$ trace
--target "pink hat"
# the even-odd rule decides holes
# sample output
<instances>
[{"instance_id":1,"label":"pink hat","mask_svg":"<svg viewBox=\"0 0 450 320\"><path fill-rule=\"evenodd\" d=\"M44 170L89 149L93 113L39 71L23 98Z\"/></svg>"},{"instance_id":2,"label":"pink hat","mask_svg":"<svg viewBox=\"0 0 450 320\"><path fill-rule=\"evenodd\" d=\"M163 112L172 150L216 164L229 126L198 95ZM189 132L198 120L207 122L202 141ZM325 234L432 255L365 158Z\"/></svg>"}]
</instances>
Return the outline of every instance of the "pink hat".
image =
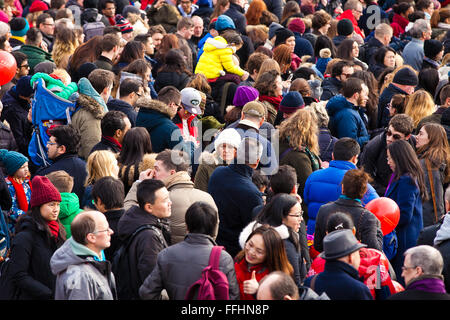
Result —
<instances>
[{"instance_id":1,"label":"pink hat","mask_svg":"<svg viewBox=\"0 0 450 320\"><path fill-rule=\"evenodd\" d=\"M301 18L296 18L292 19L287 28L293 32L299 32L297 33L303 34L305 31L305 24Z\"/></svg>"},{"instance_id":2,"label":"pink hat","mask_svg":"<svg viewBox=\"0 0 450 320\"><path fill-rule=\"evenodd\" d=\"M44 11L48 10L48 6L45 2L38 0L34 0L36 1L33 1L29 9L30 14L31 13L35 12Z\"/></svg>"}]
</instances>

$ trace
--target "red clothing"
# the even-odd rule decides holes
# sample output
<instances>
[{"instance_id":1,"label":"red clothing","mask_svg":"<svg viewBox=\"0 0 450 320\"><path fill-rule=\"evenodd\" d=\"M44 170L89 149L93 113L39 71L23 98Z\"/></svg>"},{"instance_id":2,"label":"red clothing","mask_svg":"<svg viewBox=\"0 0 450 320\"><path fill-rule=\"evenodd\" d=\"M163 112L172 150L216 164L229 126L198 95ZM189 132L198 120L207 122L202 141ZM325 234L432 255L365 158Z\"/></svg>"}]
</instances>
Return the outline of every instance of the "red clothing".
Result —
<instances>
[{"instance_id":1,"label":"red clothing","mask_svg":"<svg viewBox=\"0 0 450 320\"><path fill-rule=\"evenodd\" d=\"M302 62L301 58L296 55L295 53L291 53L291 58L292 56L291 63L291 70L293 71L297 70Z\"/></svg>"},{"instance_id":2,"label":"red clothing","mask_svg":"<svg viewBox=\"0 0 450 320\"><path fill-rule=\"evenodd\" d=\"M337 20L348 19L352 22L354 29L354 31L358 34L364 39L365 37L364 32L359 28L358 23L353 15L352 10L348 9L349 10L346 10L340 15L336 17Z\"/></svg>"},{"instance_id":3,"label":"red clothing","mask_svg":"<svg viewBox=\"0 0 450 320\"><path fill-rule=\"evenodd\" d=\"M260 282L263 277L269 273L269 270L263 264L259 264L251 267L248 266L245 257L239 262L235 262L235 270L237 281L239 285L240 293L240 300L256 300L255 296L248 294L243 294L243 284L245 280L250 280L252 276L252 272L255 270L256 271L255 275L258 282Z\"/></svg>"},{"instance_id":4,"label":"red clothing","mask_svg":"<svg viewBox=\"0 0 450 320\"><path fill-rule=\"evenodd\" d=\"M402 34L405 33L405 29L408 24L409 24L409 20L396 13L395 13L392 21L391 26L393 29L393 36L397 37Z\"/></svg>"},{"instance_id":5,"label":"red clothing","mask_svg":"<svg viewBox=\"0 0 450 320\"><path fill-rule=\"evenodd\" d=\"M191 136L196 139L198 138L198 127L196 126L197 124L195 121L194 123L192 122L196 119L197 115L191 115L187 120L187 124L190 136ZM178 112L177 115L174 117L173 122L180 128L182 135L183 133L183 123L182 119L179 115Z\"/></svg>"},{"instance_id":6,"label":"red clothing","mask_svg":"<svg viewBox=\"0 0 450 320\"><path fill-rule=\"evenodd\" d=\"M376 249L366 248L361 248L360 255L361 260L359 269L358 269L360 277L363 277L365 283L369 288L374 299L376 298L375 293L375 288L377 280L377 267L380 266L381 286L388 286L391 294L397 293L400 288L396 289L396 286L393 282L389 274L389 269L388 260L384 254ZM313 262L307 276L311 276L320 273L324 271L325 264L326 260L318 256Z\"/></svg>"}]
</instances>

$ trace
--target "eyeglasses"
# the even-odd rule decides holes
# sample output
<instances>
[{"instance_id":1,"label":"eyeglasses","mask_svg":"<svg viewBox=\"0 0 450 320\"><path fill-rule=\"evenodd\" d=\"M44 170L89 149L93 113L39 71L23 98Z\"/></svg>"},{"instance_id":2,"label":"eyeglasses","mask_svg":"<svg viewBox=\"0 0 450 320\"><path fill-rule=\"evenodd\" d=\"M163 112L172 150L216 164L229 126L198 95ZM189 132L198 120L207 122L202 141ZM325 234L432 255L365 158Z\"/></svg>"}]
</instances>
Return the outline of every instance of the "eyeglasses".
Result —
<instances>
[{"instance_id":1,"label":"eyeglasses","mask_svg":"<svg viewBox=\"0 0 450 320\"><path fill-rule=\"evenodd\" d=\"M55 24L49 23L44 23L44 25L49 26L55 26Z\"/></svg>"},{"instance_id":2,"label":"eyeglasses","mask_svg":"<svg viewBox=\"0 0 450 320\"><path fill-rule=\"evenodd\" d=\"M136 92L134 93L139 97L143 96L142 95L142 93Z\"/></svg>"},{"instance_id":3,"label":"eyeglasses","mask_svg":"<svg viewBox=\"0 0 450 320\"><path fill-rule=\"evenodd\" d=\"M100 230L92 232L94 234L100 233L103 232L109 232L111 230L108 226L108 228L104 230Z\"/></svg>"},{"instance_id":4,"label":"eyeglasses","mask_svg":"<svg viewBox=\"0 0 450 320\"><path fill-rule=\"evenodd\" d=\"M30 68L28 64L24 65L21 65L20 68L25 68L29 69Z\"/></svg>"},{"instance_id":5,"label":"eyeglasses","mask_svg":"<svg viewBox=\"0 0 450 320\"><path fill-rule=\"evenodd\" d=\"M303 211L304 210L300 211L295 214L288 214L288 216L293 217L300 219L302 219L302 215Z\"/></svg>"},{"instance_id":6,"label":"eyeglasses","mask_svg":"<svg viewBox=\"0 0 450 320\"><path fill-rule=\"evenodd\" d=\"M399 140L403 138L398 134L394 134L388 129L387 131L386 129L386 134L389 138L390 137L392 136L394 140Z\"/></svg>"},{"instance_id":7,"label":"eyeglasses","mask_svg":"<svg viewBox=\"0 0 450 320\"><path fill-rule=\"evenodd\" d=\"M402 266L401 270L402 268L402 272L403 271L410 269L414 269L417 267L410 267Z\"/></svg>"},{"instance_id":8,"label":"eyeglasses","mask_svg":"<svg viewBox=\"0 0 450 320\"><path fill-rule=\"evenodd\" d=\"M47 145L56 145L59 143L52 142L48 141L50 142L47 142Z\"/></svg>"},{"instance_id":9,"label":"eyeglasses","mask_svg":"<svg viewBox=\"0 0 450 320\"><path fill-rule=\"evenodd\" d=\"M245 245L245 249L248 251L252 250L254 251L256 255L261 256L263 256L265 253L265 251L263 251L260 249L256 248L251 244L248 242Z\"/></svg>"}]
</instances>

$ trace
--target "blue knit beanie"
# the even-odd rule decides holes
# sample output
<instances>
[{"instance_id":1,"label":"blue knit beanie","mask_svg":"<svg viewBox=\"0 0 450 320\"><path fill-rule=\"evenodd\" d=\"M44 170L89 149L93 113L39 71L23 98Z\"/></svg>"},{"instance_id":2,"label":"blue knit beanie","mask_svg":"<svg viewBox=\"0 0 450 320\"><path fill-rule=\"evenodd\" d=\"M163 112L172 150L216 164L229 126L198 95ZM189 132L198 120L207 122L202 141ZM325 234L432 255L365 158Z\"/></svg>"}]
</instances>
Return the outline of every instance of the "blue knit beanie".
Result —
<instances>
[{"instance_id":1,"label":"blue knit beanie","mask_svg":"<svg viewBox=\"0 0 450 320\"><path fill-rule=\"evenodd\" d=\"M9 21L9 23L11 31L12 36L21 37L25 36L30 27L28 22L26 18L20 17L15 17Z\"/></svg>"},{"instance_id":2,"label":"blue knit beanie","mask_svg":"<svg viewBox=\"0 0 450 320\"><path fill-rule=\"evenodd\" d=\"M301 95L298 91L290 91L284 96L279 105L279 111L290 114L296 112L297 110L305 107L305 104L303 99Z\"/></svg>"},{"instance_id":3,"label":"blue knit beanie","mask_svg":"<svg viewBox=\"0 0 450 320\"><path fill-rule=\"evenodd\" d=\"M215 30L220 31L227 29L236 29L235 25L232 19L228 16L224 15L220 15L217 19L215 25Z\"/></svg>"},{"instance_id":4,"label":"blue knit beanie","mask_svg":"<svg viewBox=\"0 0 450 320\"><path fill-rule=\"evenodd\" d=\"M3 164L3 166L6 170L8 175L14 175L15 172L21 168L23 164L29 161L27 157L26 157L22 154L18 152L13 151L9 151L5 149L0 149L0 160Z\"/></svg>"}]
</instances>

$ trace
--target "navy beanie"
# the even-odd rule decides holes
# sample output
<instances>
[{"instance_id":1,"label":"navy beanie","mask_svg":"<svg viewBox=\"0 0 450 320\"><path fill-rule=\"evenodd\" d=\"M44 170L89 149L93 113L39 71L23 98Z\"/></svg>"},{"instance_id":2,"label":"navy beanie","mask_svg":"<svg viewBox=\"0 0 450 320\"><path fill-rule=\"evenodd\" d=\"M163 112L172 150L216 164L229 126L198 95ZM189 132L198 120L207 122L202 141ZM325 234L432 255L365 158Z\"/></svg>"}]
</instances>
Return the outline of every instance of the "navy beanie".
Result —
<instances>
[{"instance_id":1,"label":"navy beanie","mask_svg":"<svg viewBox=\"0 0 450 320\"><path fill-rule=\"evenodd\" d=\"M394 75L392 82L395 83L402 85L417 86L418 84L418 77L414 71L409 67L405 67L401 69Z\"/></svg>"},{"instance_id":2,"label":"navy beanie","mask_svg":"<svg viewBox=\"0 0 450 320\"><path fill-rule=\"evenodd\" d=\"M31 78L31 76L22 76L18 81L16 85L16 93L24 97L30 97L33 93L34 91L32 87L30 82Z\"/></svg>"},{"instance_id":3,"label":"navy beanie","mask_svg":"<svg viewBox=\"0 0 450 320\"><path fill-rule=\"evenodd\" d=\"M284 96L279 105L279 111L290 114L295 112L299 109L305 108L305 104L303 99L301 95L298 91L290 91Z\"/></svg>"},{"instance_id":4,"label":"navy beanie","mask_svg":"<svg viewBox=\"0 0 450 320\"><path fill-rule=\"evenodd\" d=\"M339 21L337 25L337 31L338 35L344 36L348 36L352 34L354 30L354 27L352 22L348 19L343 19Z\"/></svg>"}]
</instances>

